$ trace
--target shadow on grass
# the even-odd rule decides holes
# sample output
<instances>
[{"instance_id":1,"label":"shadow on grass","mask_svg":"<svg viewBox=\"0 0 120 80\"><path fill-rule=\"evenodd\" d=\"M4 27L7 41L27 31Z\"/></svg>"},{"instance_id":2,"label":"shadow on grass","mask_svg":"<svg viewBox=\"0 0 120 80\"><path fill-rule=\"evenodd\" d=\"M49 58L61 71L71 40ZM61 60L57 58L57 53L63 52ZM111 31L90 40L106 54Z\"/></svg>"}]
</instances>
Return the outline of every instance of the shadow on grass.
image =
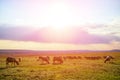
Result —
<instances>
[{"instance_id":1,"label":"shadow on grass","mask_svg":"<svg viewBox=\"0 0 120 80\"><path fill-rule=\"evenodd\" d=\"M8 69L5 67L1 68L0 69L1 70Z\"/></svg>"},{"instance_id":2,"label":"shadow on grass","mask_svg":"<svg viewBox=\"0 0 120 80\"><path fill-rule=\"evenodd\" d=\"M1 67L0 70L2 70L10 68L17 68L14 66L10 67Z\"/></svg>"},{"instance_id":3,"label":"shadow on grass","mask_svg":"<svg viewBox=\"0 0 120 80\"><path fill-rule=\"evenodd\" d=\"M111 64L118 65L120 65L114 62L109 62Z\"/></svg>"},{"instance_id":4,"label":"shadow on grass","mask_svg":"<svg viewBox=\"0 0 120 80\"><path fill-rule=\"evenodd\" d=\"M42 63L39 65L48 65L46 63Z\"/></svg>"},{"instance_id":5,"label":"shadow on grass","mask_svg":"<svg viewBox=\"0 0 120 80\"><path fill-rule=\"evenodd\" d=\"M51 63L54 65L61 65L61 63Z\"/></svg>"}]
</instances>

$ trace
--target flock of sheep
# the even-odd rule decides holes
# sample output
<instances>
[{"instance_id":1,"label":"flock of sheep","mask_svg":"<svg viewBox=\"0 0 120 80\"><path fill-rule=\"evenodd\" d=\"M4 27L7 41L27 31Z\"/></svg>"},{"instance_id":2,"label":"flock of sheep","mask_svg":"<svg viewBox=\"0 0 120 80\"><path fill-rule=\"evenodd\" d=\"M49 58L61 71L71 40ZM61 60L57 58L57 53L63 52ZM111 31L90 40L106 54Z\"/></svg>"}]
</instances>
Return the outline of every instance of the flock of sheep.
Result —
<instances>
[{"instance_id":1,"label":"flock of sheep","mask_svg":"<svg viewBox=\"0 0 120 80\"><path fill-rule=\"evenodd\" d=\"M69 60L78 59L82 59L82 57L80 56L62 56L64 57L60 56L53 56L52 60L53 64L63 64L64 61L68 59ZM7 57L6 60L6 66L10 65L8 64L10 63L15 65L13 66L18 65L20 64L18 63L22 61L21 58L18 58L18 60L15 58L11 57ZM41 65L42 64L46 65L44 64L50 64L50 56L39 56L37 59L37 61L41 61ZM98 60L103 58L99 56L92 57L94 56L90 57L84 57L85 59L90 60ZM104 60L104 64L105 63L111 60L111 59L115 59L111 56L103 56Z\"/></svg>"}]
</instances>

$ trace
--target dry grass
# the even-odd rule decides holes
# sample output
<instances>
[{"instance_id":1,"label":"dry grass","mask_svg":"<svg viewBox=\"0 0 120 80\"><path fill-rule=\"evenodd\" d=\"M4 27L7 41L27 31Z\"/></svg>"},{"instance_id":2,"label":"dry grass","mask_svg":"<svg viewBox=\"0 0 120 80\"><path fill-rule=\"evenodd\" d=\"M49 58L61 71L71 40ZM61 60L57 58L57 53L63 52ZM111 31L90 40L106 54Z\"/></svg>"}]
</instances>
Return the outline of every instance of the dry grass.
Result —
<instances>
[{"instance_id":1,"label":"dry grass","mask_svg":"<svg viewBox=\"0 0 120 80\"><path fill-rule=\"evenodd\" d=\"M69 55L74 56L78 56L78 55L82 57L82 59L78 60L68 60L64 61L64 63L60 65L53 65L52 62L52 58L54 55L55 54L50 55L49 53L49 55L51 59L51 61L50 59L51 64L44 65L40 65L40 61L36 61L38 56L41 54L29 54L31 55L27 54L28 55L20 54L18 55L14 54L13 53L12 56L21 57L22 59L22 61L19 66L6 68L5 62L5 58L11 54L0 54L0 80L120 80L120 53L118 52L107 52L109 53L104 52L98 53L91 53L71 54L58 54L62 56L67 56ZM109 63L105 64L103 58L99 60L87 60L83 57L86 56L100 56L102 57L108 55L110 55L116 58Z\"/></svg>"}]
</instances>

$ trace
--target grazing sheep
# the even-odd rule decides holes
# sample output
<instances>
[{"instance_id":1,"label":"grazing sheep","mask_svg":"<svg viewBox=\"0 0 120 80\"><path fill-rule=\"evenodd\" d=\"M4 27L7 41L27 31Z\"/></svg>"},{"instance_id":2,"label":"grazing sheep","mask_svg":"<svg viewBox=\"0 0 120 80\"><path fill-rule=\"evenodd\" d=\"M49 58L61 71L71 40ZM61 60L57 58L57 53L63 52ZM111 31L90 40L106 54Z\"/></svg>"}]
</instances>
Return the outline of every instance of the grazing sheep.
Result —
<instances>
[{"instance_id":1,"label":"grazing sheep","mask_svg":"<svg viewBox=\"0 0 120 80\"><path fill-rule=\"evenodd\" d=\"M108 60L110 62L111 59L115 59L111 56L106 56L104 62L105 64Z\"/></svg>"},{"instance_id":2,"label":"grazing sheep","mask_svg":"<svg viewBox=\"0 0 120 80\"><path fill-rule=\"evenodd\" d=\"M53 64L62 64L63 62L62 56L54 56L53 59Z\"/></svg>"},{"instance_id":3,"label":"grazing sheep","mask_svg":"<svg viewBox=\"0 0 120 80\"><path fill-rule=\"evenodd\" d=\"M11 57L7 57L6 60L6 66L10 65L8 64L10 63L14 64L15 67L15 63L17 65L19 65L19 63L15 58Z\"/></svg>"},{"instance_id":4,"label":"grazing sheep","mask_svg":"<svg viewBox=\"0 0 120 80\"><path fill-rule=\"evenodd\" d=\"M42 62L42 64L47 64L45 63L49 64L50 57L48 56L39 56L39 59L37 61L41 60Z\"/></svg>"},{"instance_id":5,"label":"grazing sheep","mask_svg":"<svg viewBox=\"0 0 120 80\"><path fill-rule=\"evenodd\" d=\"M98 60L102 58L99 56L91 56L89 57L84 57L85 59L90 60Z\"/></svg>"},{"instance_id":6,"label":"grazing sheep","mask_svg":"<svg viewBox=\"0 0 120 80\"><path fill-rule=\"evenodd\" d=\"M18 58L18 61L21 62L23 60L20 58Z\"/></svg>"}]
</instances>

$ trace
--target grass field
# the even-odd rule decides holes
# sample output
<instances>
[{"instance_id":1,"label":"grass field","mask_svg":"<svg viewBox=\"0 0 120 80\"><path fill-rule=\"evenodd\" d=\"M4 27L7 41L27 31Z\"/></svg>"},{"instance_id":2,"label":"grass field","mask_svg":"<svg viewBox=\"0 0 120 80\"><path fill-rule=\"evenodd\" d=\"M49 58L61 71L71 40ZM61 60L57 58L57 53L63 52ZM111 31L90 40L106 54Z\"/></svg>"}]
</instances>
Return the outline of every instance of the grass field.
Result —
<instances>
[{"instance_id":1,"label":"grass field","mask_svg":"<svg viewBox=\"0 0 120 80\"><path fill-rule=\"evenodd\" d=\"M44 65L40 65L41 62L40 61L36 61L38 56L43 55L43 54L8 54L0 54L0 80L120 80L120 52L100 52L98 53L94 52L90 53L92 52L88 53L72 54L44 54L44 56L46 55L50 56L50 64ZM82 59L77 59L69 60L69 59L64 61L63 64L53 65L52 62L52 58L54 55L67 56L78 56L78 55L82 57ZM22 62L20 62L20 65L15 66L11 66L7 68L6 67L5 61L7 56L13 56L17 58L20 57L22 58ZM110 55L114 57L115 59L108 63L104 63L104 59L103 56L107 56L105 55ZM101 58L103 59L95 60L88 60L84 58L86 56L98 56L103 57Z\"/></svg>"}]
</instances>

